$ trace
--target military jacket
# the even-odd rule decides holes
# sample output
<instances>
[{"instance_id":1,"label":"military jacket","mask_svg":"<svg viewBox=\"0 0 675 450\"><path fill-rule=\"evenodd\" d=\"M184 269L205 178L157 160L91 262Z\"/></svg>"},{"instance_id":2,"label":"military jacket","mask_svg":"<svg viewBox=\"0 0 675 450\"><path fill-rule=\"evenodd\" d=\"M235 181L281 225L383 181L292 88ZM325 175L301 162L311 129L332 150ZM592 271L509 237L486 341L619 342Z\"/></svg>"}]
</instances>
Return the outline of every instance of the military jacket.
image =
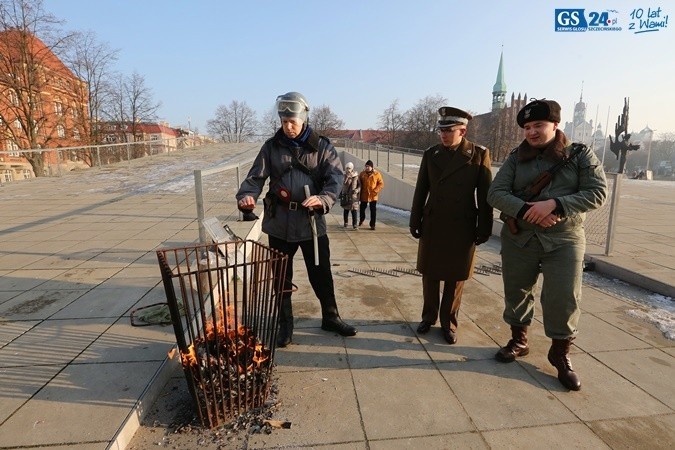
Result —
<instances>
[{"instance_id":1,"label":"military jacket","mask_svg":"<svg viewBox=\"0 0 675 450\"><path fill-rule=\"evenodd\" d=\"M334 147L327 138L320 136L311 129L308 138L302 147L294 147L282 140L283 132L281 128L275 135L264 143L236 196L238 201L248 194L257 200L263 189L265 182L269 177L269 189L264 202L265 212L262 225L262 231L275 237L291 242L298 242L313 239L308 210L298 206L305 198L304 186L308 184L312 195L318 195L323 205L323 209L315 213L318 237L326 234L326 222L324 216L334 204L341 189L344 175L342 165ZM306 174L306 169L301 170L300 164L304 165L311 172ZM289 208L289 202L296 203Z\"/></svg>"},{"instance_id":2,"label":"military jacket","mask_svg":"<svg viewBox=\"0 0 675 450\"><path fill-rule=\"evenodd\" d=\"M487 202L487 193L492 178L489 150L463 139L457 149L452 151L439 144L430 148L423 154L411 207L410 226L421 231L418 248L417 269L430 279L452 281L467 280L472 274L476 239L478 235L487 236L491 234L493 219L493 210Z\"/></svg>"},{"instance_id":3,"label":"military jacket","mask_svg":"<svg viewBox=\"0 0 675 450\"><path fill-rule=\"evenodd\" d=\"M585 238L583 227L586 212L601 207L607 198L607 183L602 165L592 150L586 148L556 173L551 181L531 202L555 199L559 201L563 209L560 213L561 222L547 229L530 223L522 219L517 219L517 224L520 231L513 235L505 225L502 230L501 237L511 240L521 248L534 236L538 237L545 251L550 251L568 243L577 243ZM491 206L514 218L526 203L525 192L539 174L553 166L556 162L546 158L541 154L527 161L519 161L517 151L513 151L496 174L488 194L488 200ZM565 152L568 156L572 146L565 147Z\"/></svg>"}]
</instances>

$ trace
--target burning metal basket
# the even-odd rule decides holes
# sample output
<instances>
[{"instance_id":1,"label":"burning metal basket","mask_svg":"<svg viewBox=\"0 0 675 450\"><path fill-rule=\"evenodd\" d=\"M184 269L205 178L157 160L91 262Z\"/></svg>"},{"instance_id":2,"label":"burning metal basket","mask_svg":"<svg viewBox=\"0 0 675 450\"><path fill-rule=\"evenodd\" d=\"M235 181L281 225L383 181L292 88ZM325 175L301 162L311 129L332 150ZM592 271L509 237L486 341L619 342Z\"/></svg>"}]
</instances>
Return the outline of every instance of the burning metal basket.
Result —
<instances>
[{"instance_id":1,"label":"burning metal basket","mask_svg":"<svg viewBox=\"0 0 675 450\"><path fill-rule=\"evenodd\" d=\"M264 404L270 391L282 284L286 272L287 256L255 241L233 241L212 245L202 245L158 250L157 255L185 376L202 425L212 428Z\"/></svg>"}]
</instances>

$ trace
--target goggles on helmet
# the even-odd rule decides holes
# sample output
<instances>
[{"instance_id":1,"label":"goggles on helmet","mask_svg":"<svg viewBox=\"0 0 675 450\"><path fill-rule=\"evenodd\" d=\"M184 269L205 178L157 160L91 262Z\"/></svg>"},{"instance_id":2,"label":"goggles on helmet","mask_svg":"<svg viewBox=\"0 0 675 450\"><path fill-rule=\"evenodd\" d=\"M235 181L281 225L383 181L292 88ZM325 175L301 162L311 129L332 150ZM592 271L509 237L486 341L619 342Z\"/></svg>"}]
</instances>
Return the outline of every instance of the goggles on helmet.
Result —
<instances>
[{"instance_id":1,"label":"goggles on helmet","mask_svg":"<svg viewBox=\"0 0 675 450\"><path fill-rule=\"evenodd\" d=\"M278 113L286 113L299 114L305 111L308 111L309 109L308 105L304 102L299 100L287 100L277 99L277 109Z\"/></svg>"}]
</instances>

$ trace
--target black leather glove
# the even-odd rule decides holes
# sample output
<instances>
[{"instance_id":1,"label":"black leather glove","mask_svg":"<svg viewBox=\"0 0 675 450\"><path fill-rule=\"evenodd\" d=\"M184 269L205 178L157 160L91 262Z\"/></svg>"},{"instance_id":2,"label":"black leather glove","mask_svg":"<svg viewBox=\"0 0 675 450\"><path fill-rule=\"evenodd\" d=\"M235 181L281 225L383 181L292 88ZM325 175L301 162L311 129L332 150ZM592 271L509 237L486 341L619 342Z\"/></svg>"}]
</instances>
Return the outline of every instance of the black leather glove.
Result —
<instances>
[{"instance_id":1,"label":"black leather glove","mask_svg":"<svg viewBox=\"0 0 675 450\"><path fill-rule=\"evenodd\" d=\"M242 209L242 221L254 221L258 219L259 217L251 210L246 210Z\"/></svg>"},{"instance_id":2,"label":"black leather glove","mask_svg":"<svg viewBox=\"0 0 675 450\"><path fill-rule=\"evenodd\" d=\"M412 227L410 227L410 232L413 237L417 239L419 239L421 236L421 232L418 228Z\"/></svg>"},{"instance_id":3,"label":"black leather glove","mask_svg":"<svg viewBox=\"0 0 675 450\"><path fill-rule=\"evenodd\" d=\"M477 246L488 241L490 237L489 235L484 236L480 236L480 235L475 238L475 245L477 245Z\"/></svg>"}]
</instances>

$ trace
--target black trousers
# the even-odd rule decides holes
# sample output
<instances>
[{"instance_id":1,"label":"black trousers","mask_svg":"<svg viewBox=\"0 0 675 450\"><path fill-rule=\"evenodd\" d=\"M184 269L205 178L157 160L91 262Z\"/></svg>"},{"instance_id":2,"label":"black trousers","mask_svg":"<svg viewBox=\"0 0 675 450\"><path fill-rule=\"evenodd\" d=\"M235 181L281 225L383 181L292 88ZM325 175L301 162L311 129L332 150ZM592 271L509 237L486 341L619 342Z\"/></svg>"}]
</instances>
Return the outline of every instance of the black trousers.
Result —
<instances>
[{"instance_id":1,"label":"black trousers","mask_svg":"<svg viewBox=\"0 0 675 450\"><path fill-rule=\"evenodd\" d=\"M318 238L319 258L319 266L315 265L314 255L313 240L297 242L290 242L268 235L269 247L288 255L287 270L283 288L284 293L282 297L290 300L291 296L293 275L293 259L298 249L301 249L309 280L315 294L320 301L323 318L337 317L338 313L334 290L334 284L331 270L329 240L327 234Z\"/></svg>"},{"instance_id":2,"label":"black trousers","mask_svg":"<svg viewBox=\"0 0 675 450\"><path fill-rule=\"evenodd\" d=\"M358 225L357 220L357 211L354 209L344 209L343 216L344 220L344 224L347 225L349 216L351 213L352 220L352 224L355 228Z\"/></svg>"},{"instance_id":3,"label":"black trousers","mask_svg":"<svg viewBox=\"0 0 675 450\"><path fill-rule=\"evenodd\" d=\"M366 209L369 204L370 214L370 219L369 226L374 227L376 223L376 212L377 200L369 202L360 202L359 209L360 207L360 222L358 223L362 223L365 221Z\"/></svg>"},{"instance_id":4,"label":"black trousers","mask_svg":"<svg viewBox=\"0 0 675 450\"><path fill-rule=\"evenodd\" d=\"M464 281L444 281L443 292L441 296L440 291L440 280L432 280L422 276L424 302L422 314L422 320L426 322L434 324L440 315L440 324L443 329L449 329L455 333L458 326L458 315L463 291ZM439 310L439 302L440 304L440 313Z\"/></svg>"}]
</instances>

